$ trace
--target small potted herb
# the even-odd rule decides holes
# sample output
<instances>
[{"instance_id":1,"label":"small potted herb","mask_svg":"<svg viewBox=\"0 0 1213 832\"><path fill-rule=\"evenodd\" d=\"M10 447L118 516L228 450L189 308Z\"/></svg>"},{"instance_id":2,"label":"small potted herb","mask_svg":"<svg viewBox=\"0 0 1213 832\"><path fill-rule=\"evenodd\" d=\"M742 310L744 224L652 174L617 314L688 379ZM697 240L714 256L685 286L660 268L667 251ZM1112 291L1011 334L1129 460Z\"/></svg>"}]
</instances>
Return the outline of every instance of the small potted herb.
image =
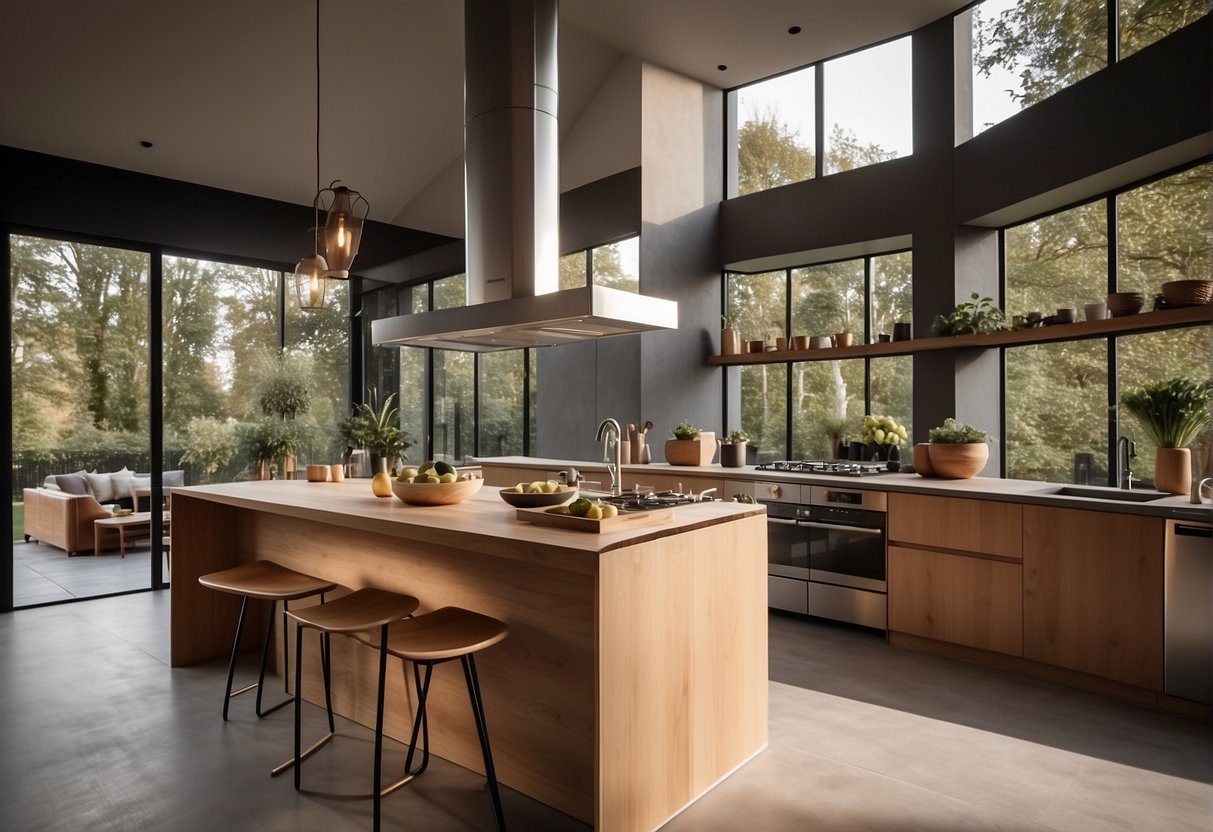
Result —
<instances>
[{"instance_id":1,"label":"small potted herb","mask_svg":"<svg viewBox=\"0 0 1213 832\"><path fill-rule=\"evenodd\" d=\"M962 302L947 314L937 315L930 326L931 335L945 336L1000 331L1005 328L1005 316L1001 309L994 305L992 298L979 296L975 291L971 296L971 302Z\"/></svg>"},{"instance_id":2,"label":"small potted herb","mask_svg":"<svg viewBox=\"0 0 1213 832\"><path fill-rule=\"evenodd\" d=\"M950 417L944 420L944 424L929 431L930 442L927 456L929 463L926 471L919 465L920 455L916 449L914 460L917 471L924 476L936 476L944 478L965 479L973 477L985 467L989 457L989 435L985 431L959 422Z\"/></svg>"},{"instance_id":3,"label":"small potted herb","mask_svg":"<svg viewBox=\"0 0 1213 832\"><path fill-rule=\"evenodd\" d=\"M710 465L715 454L716 444L714 432L701 430L684 418L672 431L674 438L666 441L665 454L666 462L671 465L700 466Z\"/></svg>"},{"instance_id":4,"label":"small potted herb","mask_svg":"<svg viewBox=\"0 0 1213 832\"><path fill-rule=\"evenodd\" d=\"M740 429L735 429L729 433L727 437L720 439L720 463L723 468L739 468L744 467L746 460L748 435Z\"/></svg>"}]
</instances>

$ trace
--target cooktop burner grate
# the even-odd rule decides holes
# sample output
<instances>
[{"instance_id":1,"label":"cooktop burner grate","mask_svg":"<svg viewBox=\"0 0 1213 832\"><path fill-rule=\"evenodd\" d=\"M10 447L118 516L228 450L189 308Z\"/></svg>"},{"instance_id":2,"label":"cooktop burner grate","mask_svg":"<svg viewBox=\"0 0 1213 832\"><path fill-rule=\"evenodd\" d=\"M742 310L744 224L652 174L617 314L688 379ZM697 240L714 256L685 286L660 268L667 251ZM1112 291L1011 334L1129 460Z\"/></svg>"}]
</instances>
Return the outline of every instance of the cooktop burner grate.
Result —
<instances>
[{"instance_id":1,"label":"cooktop burner grate","mask_svg":"<svg viewBox=\"0 0 1213 832\"><path fill-rule=\"evenodd\" d=\"M757 465L756 470L858 477L878 475L892 472L887 463L883 461L813 460L782 460Z\"/></svg>"}]
</instances>

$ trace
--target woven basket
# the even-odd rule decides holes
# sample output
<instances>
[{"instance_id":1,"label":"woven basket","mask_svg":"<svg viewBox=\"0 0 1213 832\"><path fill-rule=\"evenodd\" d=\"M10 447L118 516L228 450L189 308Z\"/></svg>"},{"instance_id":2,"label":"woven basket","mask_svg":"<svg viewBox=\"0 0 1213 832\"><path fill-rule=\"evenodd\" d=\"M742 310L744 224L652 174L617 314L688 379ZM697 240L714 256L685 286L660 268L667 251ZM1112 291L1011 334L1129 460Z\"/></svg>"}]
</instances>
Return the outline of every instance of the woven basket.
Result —
<instances>
[{"instance_id":1,"label":"woven basket","mask_svg":"<svg viewBox=\"0 0 1213 832\"><path fill-rule=\"evenodd\" d=\"M1172 281L1163 284L1162 290L1163 297L1168 307L1193 306L1209 304L1213 297L1213 280L1207 279L1186 280Z\"/></svg>"}]
</instances>

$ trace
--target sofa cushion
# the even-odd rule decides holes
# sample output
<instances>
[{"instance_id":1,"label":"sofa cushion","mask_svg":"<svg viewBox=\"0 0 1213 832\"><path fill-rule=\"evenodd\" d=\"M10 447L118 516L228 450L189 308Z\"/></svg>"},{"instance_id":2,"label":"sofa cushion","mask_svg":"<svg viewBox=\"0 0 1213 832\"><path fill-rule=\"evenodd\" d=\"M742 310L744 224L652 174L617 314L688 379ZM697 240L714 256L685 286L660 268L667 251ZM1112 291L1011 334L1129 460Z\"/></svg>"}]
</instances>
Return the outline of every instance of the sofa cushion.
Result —
<instances>
[{"instance_id":1,"label":"sofa cushion","mask_svg":"<svg viewBox=\"0 0 1213 832\"><path fill-rule=\"evenodd\" d=\"M61 491L69 494L84 495L89 493L88 486L85 478L86 472L81 471L76 473L56 475L55 480Z\"/></svg>"},{"instance_id":2,"label":"sofa cushion","mask_svg":"<svg viewBox=\"0 0 1213 832\"><path fill-rule=\"evenodd\" d=\"M89 488L90 492L99 503L108 503L115 498L114 486L110 473L85 473L83 476Z\"/></svg>"},{"instance_id":3,"label":"sofa cushion","mask_svg":"<svg viewBox=\"0 0 1213 832\"><path fill-rule=\"evenodd\" d=\"M164 471L162 475L162 484L165 494L170 493L170 488L181 487L185 486L184 470L172 470L168 471Z\"/></svg>"},{"instance_id":4,"label":"sofa cushion","mask_svg":"<svg viewBox=\"0 0 1213 832\"><path fill-rule=\"evenodd\" d=\"M129 489L126 495L134 499L134 495L135 490L141 488L145 489L150 488L151 482L151 478L150 474L135 474L129 480Z\"/></svg>"},{"instance_id":5,"label":"sofa cushion","mask_svg":"<svg viewBox=\"0 0 1213 832\"><path fill-rule=\"evenodd\" d=\"M134 472L129 471L125 465L121 470L110 474L111 480L113 487L113 499L130 498L130 479L134 476Z\"/></svg>"}]
</instances>

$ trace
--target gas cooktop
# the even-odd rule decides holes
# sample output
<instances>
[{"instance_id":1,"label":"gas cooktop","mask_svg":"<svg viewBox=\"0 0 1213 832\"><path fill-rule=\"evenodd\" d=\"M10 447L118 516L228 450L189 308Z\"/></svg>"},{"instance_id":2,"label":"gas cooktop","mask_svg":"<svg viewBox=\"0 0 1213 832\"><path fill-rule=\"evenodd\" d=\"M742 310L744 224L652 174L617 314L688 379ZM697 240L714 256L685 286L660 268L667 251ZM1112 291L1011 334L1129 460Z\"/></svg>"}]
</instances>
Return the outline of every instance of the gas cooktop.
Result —
<instances>
[{"instance_id":1,"label":"gas cooktop","mask_svg":"<svg viewBox=\"0 0 1213 832\"><path fill-rule=\"evenodd\" d=\"M605 501L613 504L625 511L651 510L688 504L701 501L695 495L683 494L671 490L661 492L625 492L620 495L601 498Z\"/></svg>"},{"instance_id":2,"label":"gas cooktop","mask_svg":"<svg viewBox=\"0 0 1213 832\"><path fill-rule=\"evenodd\" d=\"M858 477L878 475L892 472L897 469L889 468L890 463L882 461L813 460L784 460L756 465L756 470Z\"/></svg>"}]
</instances>

